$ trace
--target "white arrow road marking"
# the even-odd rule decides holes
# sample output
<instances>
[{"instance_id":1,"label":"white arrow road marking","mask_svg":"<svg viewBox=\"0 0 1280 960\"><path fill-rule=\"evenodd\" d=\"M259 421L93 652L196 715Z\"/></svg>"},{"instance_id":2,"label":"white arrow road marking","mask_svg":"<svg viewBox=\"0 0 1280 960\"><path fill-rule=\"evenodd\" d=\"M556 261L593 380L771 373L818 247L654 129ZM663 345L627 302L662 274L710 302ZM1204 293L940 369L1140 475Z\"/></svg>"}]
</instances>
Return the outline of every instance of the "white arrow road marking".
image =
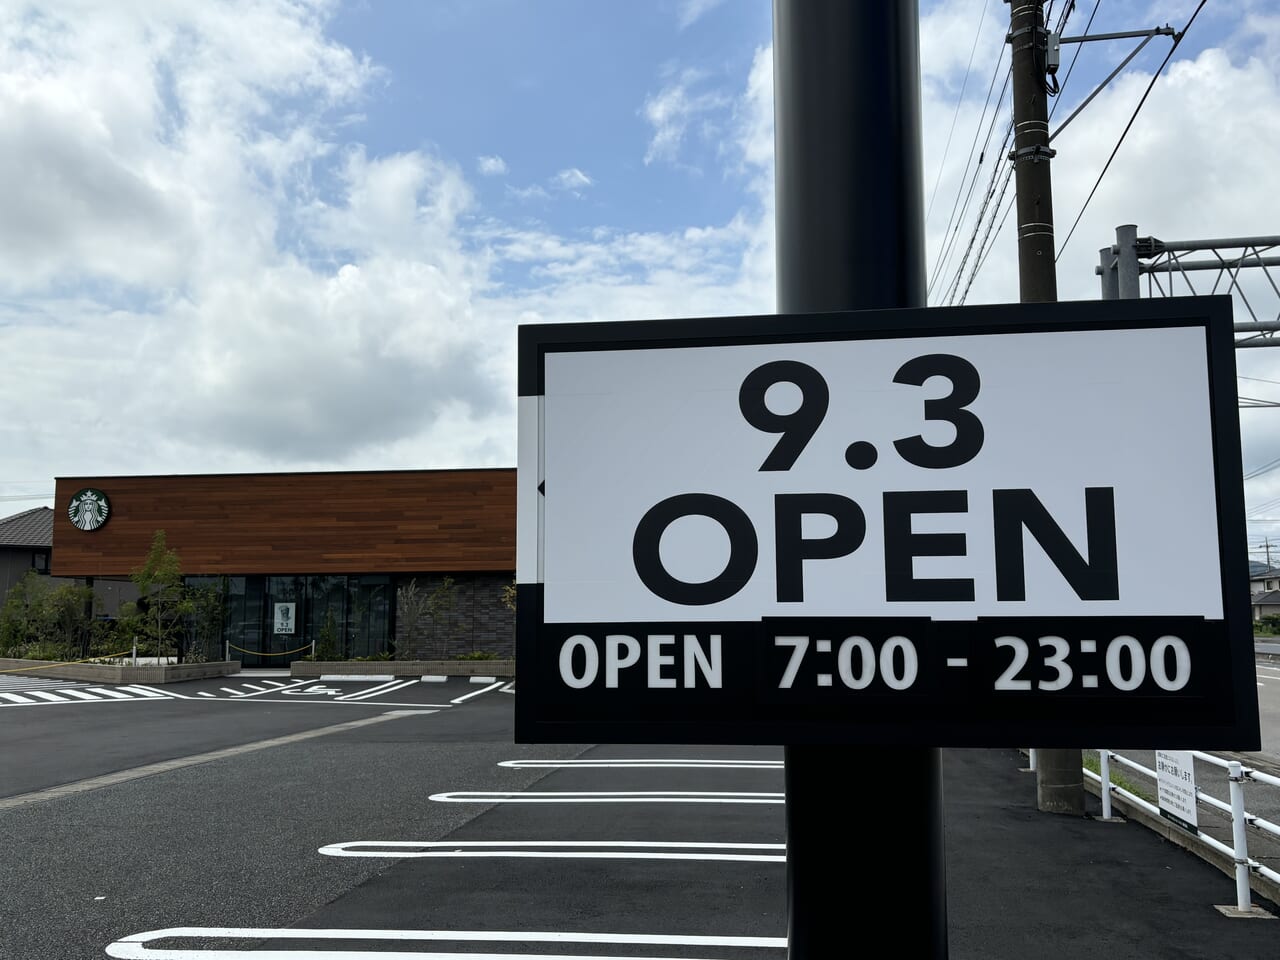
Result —
<instances>
[{"instance_id":1,"label":"white arrow road marking","mask_svg":"<svg viewBox=\"0 0 1280 960\"><path fill-rule=\"evenodd\" d=\"M636 841L350 841L319 847L319 854L338 857L430 858L495 858L673 860L767 862L786 863L785 843L650 842Z\"/></svg>"},{"instance_id":2,"label":"white arrow road marking","mask_svg":"<svg viewBox=\"0 0 1280 960\"><path fill-rule=\"evenodd\" d=\"M563 767L596 768L672 768L784 770L783 760L715 759L635 759L607 758L603 759L551 760L511 760L499 762L499 766L513 768L559 768Z\"/></svg>"},{"instance_id":3,"label":"white arrow road marking","mask_svg":"<svg viewBox=\"0 0 1280 960\"><path fill-rule=\"evenodd\" d=\"M318 684L313 686L309 686L304 689L286 689L274 691L270 691L292 696L340 696L342 692L341 689L328 687L321 684ZM257 694L249 694L248 696L254 696Z\"/></svg>"},{"instance_id":4,"label":"white arrow road marking","mask_svg":"<svg viewBox=\"0 0 1280 960\"><path fill-rule=\"evenodd\" d=\"M477 943L545 943L571 945L600 944L655 946L683 948L747 948L786 949L786 937L754 937L513 931L301 929L177 927L134 934L112 943L105 949L108 956L125 960L301 960L316 957L326 960L501 960L536 957L540 960L614 960L610 955L562 953L397 951L371 953L364 950L246 950L147 948L145 944L158 940L184 938L254 940L341 941L375 941ZM667 960L649 956L646 960ZM690 955L678 955L684 960Z\"/></svg>"},{"instance_id":5,"label":"white arrow road marking","mask_svg":"<svg viewBox=\"0 0 1280 960\"><path fill-rule=\"evenodd\" d=\"M592 792L584 791L544 792L480 792L447 792L430 795L429 800L440 802L465 803L701 803L783 804L784 793L689 791L642 791Z\"/></svg>"},{"instance_id":6,"label":"white arrow road marking","mask_svg":"<svg viewBox=\"0 0 1280 960\"><path fill-rule=\"evenodd\" d=\"M312 679L304 678L276 688L258 689L254 692L248 693L224 687L219 689L230 693L238 699L245 699L257 697L261 697L266 694L278 693L293 694L299 688L316 682Z\"/></svg>"}]
</instances>

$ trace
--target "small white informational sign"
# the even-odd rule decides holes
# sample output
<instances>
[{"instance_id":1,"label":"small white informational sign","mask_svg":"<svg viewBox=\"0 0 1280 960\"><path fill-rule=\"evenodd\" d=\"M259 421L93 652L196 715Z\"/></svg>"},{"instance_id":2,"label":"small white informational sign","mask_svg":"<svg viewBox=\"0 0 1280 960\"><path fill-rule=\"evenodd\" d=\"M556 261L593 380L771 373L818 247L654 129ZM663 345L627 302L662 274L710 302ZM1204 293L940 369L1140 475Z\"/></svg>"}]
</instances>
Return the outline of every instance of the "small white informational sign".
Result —
<instances>
[{"instance_id":1,"label":"small white informational sign","mask_svg":"<svg viewBox=\"0 0 1280 960\"><path fill-rule=\"evenodd\" d=\"M278 635L283 634L291 635L295 633L296 603L292 602L280 602L274 604L274 633Z\"/></svg>"},{"instance_id":2,"label":"small white informational sign","mask_svg":"<svg viewBox=\"0 0 1280 960\"><path fill-rule=\"evenodd\" d=\"M1156 750L1158 805L1161 815L1190 831L1198 833L1198 825L1193 753L1189 751Z\"/></svg>"}]
</instances>

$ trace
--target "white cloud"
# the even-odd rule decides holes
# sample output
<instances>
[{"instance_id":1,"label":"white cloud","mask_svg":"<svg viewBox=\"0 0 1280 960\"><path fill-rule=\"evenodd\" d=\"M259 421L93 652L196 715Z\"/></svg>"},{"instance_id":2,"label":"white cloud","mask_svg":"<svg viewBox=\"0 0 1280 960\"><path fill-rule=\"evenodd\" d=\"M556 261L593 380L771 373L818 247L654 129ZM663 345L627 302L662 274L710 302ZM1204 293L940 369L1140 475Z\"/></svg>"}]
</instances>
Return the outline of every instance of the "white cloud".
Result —
<instances>
[{"instance_id":1,"label":"white cloud","mask_svg":"<svg viewBox=\"0 0 1280 960\"><path fill-rule=\"evenodd\" d=\"M551 180L552 185L559 189L567 191L577 191L593 185L594 181L580 169L574 167L560 170Z\"/></svg>"},{"instance_id":2,"label":"white cloud","mask_svg":"<svg viewBox=\"0 0 1280 960\"><path fill-rule=\"evenodd\" d=\"M491 155L493 156L481 156L477 158L477 168L479 173L484 176L498 176L506 174L508 170L507 164L501 156Z\"/></svg>"},{"instance_id":3,"label":"white cloud","mask_svg":"<svg viewBox=\"0 0 1280 960\"><path fill-rule=\"evenodd\" d=\"M705 78L699 71L687 70L657 93L647 98L641 112L654 131L643 159L646 165L658 160L675 162L689 127L696 119L731 106L730 98L717 91L694 92L692 88Z\"/></svg>"},{"instance_id":4,"label":"white cloud","mask_svg":"<svg viewBox=\"0 0 1280 960\"><path fill-rule=\"evenodd\" d=\"M709 12L722 4L725 0L681 0L678 15L678 24L681 30L686 29Z\"/></svg>"},{"instance_id":5,"label":"white cloud","mask_svg":"<svg viewBox=\"0 0 1280 960\"><path fill-rule=\"evenodd\" d=\"M547 190L538 184L534 184L523 187L514 187L508 184L505 189L508 196L520 202L526 202L536 200L547 200L550 196Z\"/></svg>"},{"instance_id":6,"label":"white cloud","mask_svg":"<svg viewBox=\"0 0 1280 960\"><path fill-rule=\"evenodd\" d=\"M732 91L711 94L700 74L673 72L645 105L650 161L676 162L714 118L722 168L745 185L737 211L717 222L643 231L605 220L571 234L534 219L576 192L609 198L610 171L595 161L521 188L504 183L504 202L487 209L467 180L487 171L441 147L375 151L354 142L347 121L380 78L377 69L326 37L323 4L143 2L129 7L63 1L57 19L38 7L0 9L0 182L23 188L0 191L0 354L11 359L0 387L0 443L11 475L512 464L514 457L514 326L523 322L764 313L774 309L772 56L764 46ZM1280 233L1280 201L1269 187L1271 158L1280 155L1280 20L1256 8L1219 24L1220 43L1195 53L1187 43L1155 89L1057 266L1062 299L1096 299L1096 252L1124 221L1166 239ZM965 163L1006 27L991 8L945 166L941 155L976 22L976 0L931 6L922 23L926 192L943 170L926 238L932 267L952 205L963 208ZM1098 97L1054 145L1053 181L1060 245L1149 78L1138 63ZM1016 248L1011 217L996 236L968 303L1016 301ZM1280 418L1265 410L1244 412L1245 462L1251 466L1280 456ZM944 282L958 266L987 177L1008 163L994 148L985 157ZM1280 381L1280 350L1238 351L1242 373ZM1251 503L1280 495L1279 471L1248 484ZM1058 111L1061 118L1090 88L1077 77Z\"/></svg>"}]
</instances>

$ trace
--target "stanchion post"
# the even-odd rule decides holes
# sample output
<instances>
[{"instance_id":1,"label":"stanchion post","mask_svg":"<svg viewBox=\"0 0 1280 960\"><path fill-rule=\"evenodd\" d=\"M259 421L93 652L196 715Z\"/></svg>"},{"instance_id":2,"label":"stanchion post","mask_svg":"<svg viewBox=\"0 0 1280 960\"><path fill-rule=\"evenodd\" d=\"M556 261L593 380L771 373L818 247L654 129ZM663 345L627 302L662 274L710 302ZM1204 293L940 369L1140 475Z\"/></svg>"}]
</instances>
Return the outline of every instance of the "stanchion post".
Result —
<instances>
[{"instance_id":1,"label":"stanchion post","mask_svg":"<svg viewBox=\"0 0 1280 960\"><path fill-rule=\"evenodd\" d=\"M917 3L913 0L774 0L777 307L780 314L924 306L926 301L922 187ZM948 956L943 838L941 757L938 749L792 745L785 752L788 877L788 943L790 960L814 960L847 948L851 930L848 891L858 890L858 915L882 923L897 956L939 960ZM885 818L884 798L877 790L832 788L860 775L877 782L888 770L895 778L894 817L904 830L863 829ZM912 923L893 922L910 904Z\"/></svg>"},{"instance_id":2,"label":"stanchion post","mask_svg":"<svg viewBox=\"0 0 1280 960\"><path fill-rule=\"evenodd\" d=\"M1242 765L1239 761L1231 761L1228 765L1230 798L1232 813L1233 856L1235 864L1235 873L1237 900L1237 910L1247 913L1252 909L1249 875Z\"/></svg>"},{"instance_id":3,"label":"stanchion post","mask_svg":"<svg viewBox=\"0 0 1280 960\"><path fill-rule=\"evenodd\" d=\"M1107 821L1112 819L1111 787L1110 772L1110 758L1108 749L1099 749L1101 789L1102 819Z\"/></svg>"}]
</instances>

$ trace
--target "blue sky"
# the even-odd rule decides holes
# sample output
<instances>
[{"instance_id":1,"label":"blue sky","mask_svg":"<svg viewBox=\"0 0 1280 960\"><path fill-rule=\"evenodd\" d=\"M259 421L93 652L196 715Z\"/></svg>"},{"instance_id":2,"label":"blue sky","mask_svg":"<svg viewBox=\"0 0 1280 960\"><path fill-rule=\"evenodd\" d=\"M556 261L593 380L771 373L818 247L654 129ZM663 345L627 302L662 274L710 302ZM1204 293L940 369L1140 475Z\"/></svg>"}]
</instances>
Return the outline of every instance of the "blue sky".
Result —
<instances>
[{"instance_id":1,"label":"blue sky","mask_svg":"<svg viewBox=\"0 0 1280 960\"><path fill-rule=\"evenodd\" d=\"M772 61L770 0L662 0L647 4L587 0L228 0L0 1L0 180L21 187L0 192L0 405L0 515L49 501L55 476L280 470L481 466L514 464L514 342L519 323L761 313L773 311ZM1122 222L1168 238L1280 234L1280 202L1269 185L1280 146L1280 13L1272 0L1206 5L1134 124L1057 264L1062 299L1097 298L1096 253ZM1016 301L1016 243L995 199L1007 170L1000 146L1009 101L995 101L1007 68L1007 5L999 0L925 0L920 11L927 234L935 303ZM1055 143L1054 192L1060 238L1064 240L1170 42L1158 37ZM1093 32L1187 23L1198 0L1098 5ZM1130 42L1087 43L1057 109L1071 110L1132 47ZM1280 457L1280 424L1273 411L1243 411L1246 467ZM1280 365L1265 351L1241 351L1241 373L1280 381ZM1280 470L1247 488L1257 504L1280 495ZM1083 31L1093 0L1071 11L1066 34Z\"/></svg>"},{"instance_id":2,"label":"blue sky","mask_svg":"<svg viewBox=\"0 0 1280 960\"><path fill-rule=\"evenodd\" d=\"M483 205L516 217L551 216L563 229L588 229L610 221L637 230L676 230L690 223L719 223L731 217L741 201L741 178L726 176L718 146L733 95L747 75L756 49L770 44L770 7L760 3L722 5L683 27L678 3L611 4L587 1L538 3L483 1L400 6L395 31L387 30L376 3L353 4L333 18L331 36L379 63L387 72L375 95L363 108L362 138L371 152L394 151L420 136L423 147L445 151L463 162L482 156L503 158L508 172L477 181ZM708 101L677 145L645 161L654 130L644 109L661 88L686 78L691 99ZM582 203L560 205L523 201L513 191L549 187L565 169L582 170L598 189L583 192Z\"/></svg>"}]
</instances>

